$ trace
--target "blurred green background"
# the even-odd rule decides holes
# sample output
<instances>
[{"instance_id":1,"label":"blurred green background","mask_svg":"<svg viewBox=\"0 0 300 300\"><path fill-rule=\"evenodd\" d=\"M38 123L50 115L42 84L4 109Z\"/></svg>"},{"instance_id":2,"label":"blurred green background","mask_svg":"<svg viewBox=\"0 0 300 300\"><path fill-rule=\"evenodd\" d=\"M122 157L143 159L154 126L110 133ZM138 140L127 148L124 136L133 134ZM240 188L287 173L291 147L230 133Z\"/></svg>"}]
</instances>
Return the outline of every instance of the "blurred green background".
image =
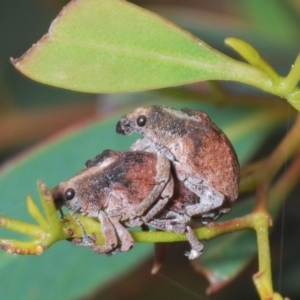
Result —
<instances>
[{"instance_id":1,"label":"blurred green background","mask_svg":"<svg viewBox=\"0 0 300 300\"><path fill-rule=\"evenodd\" d=\"M80 170L86 160L107 148L126 150L134 138L126 139L115 134L114 125L118 118L133 107L153 103L182 107L186 106L207 110L215 121L224 129L236 126L246 117L255 116L255 111L248 108L230 107L220 108L187 99L184 88L144 93L109 95L93 95L62 90L39 84L28 79L17 72L10 63L9 57L18 58L47 31L52 21L67 1L53 0L1 0L0 6L0 160L3 166L0 175L0 214L29 221L26 215L25 198L29 192L37 199L36 181L41 178L51 187ZM137 245L134 250L111 257L97 255L88 249L75 247L66 242L61 242L37 257L16 257L0 251L0 297L6 299L205 299L258 299L250 277L257 269L257 260L253 260L245 270L218 294L206 296L204 291L208 285L205 278L195 273L183 253L187 250L187 244L183 243L171 245L165 264L157 276L150 275L152 245ZM296 0L278 0L270 1L246 0L236 1L174 0L152 1L133 1L165 17L199 37L213 47L233 57L233 52L223 44L224 38L231 36L243 39L255 46L280 74L286 75L299 51L300 3ZM298 214L300 208L297 189L287 201L273 229L272 236L272 252L275 289L293 299L300 299L299 219ZM240 158L244 162L266 156L291 126L291 109L286 104L286 121L271 132L260 124L254 124L251 132L244 136L238 136L234 142ZM236 84L221 84L235 94L258 96L258 91ZM199 92L209 90L206 82L188 87ZM1 237L12 237L12 233L0 230ZM257 118L253 117L253 123L258 122Z\"/></svg>"}]
</instances>

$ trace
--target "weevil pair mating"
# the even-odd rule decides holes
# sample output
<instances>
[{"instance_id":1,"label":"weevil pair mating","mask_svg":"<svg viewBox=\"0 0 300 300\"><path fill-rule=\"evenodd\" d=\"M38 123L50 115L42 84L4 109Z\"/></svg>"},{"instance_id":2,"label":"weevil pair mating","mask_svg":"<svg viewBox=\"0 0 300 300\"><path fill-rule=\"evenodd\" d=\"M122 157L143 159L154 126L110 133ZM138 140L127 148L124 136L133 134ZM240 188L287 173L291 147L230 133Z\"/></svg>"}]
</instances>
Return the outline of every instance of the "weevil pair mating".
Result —
<instances>
[{"instance_id":1,"label":"weevil pair mating","mask_svg":"<svg viewBox=\"0 0 300 300\"><path fill-rule=\"evenodd\" d=\"M191 251L186 254L191 259L199 258L204 246L198 241L189 225L192 218L199 218L204 225L214 220L224 213L228 212L238 195L239 169L238 161L234 150L230 142L223 132L210 120L206 113L187 109L178 110L159 106L153 106L146 108L139 108L121 118L116 127L117 133L129 135L135 132L143 136L135 142L127 152L119 152L111 150L106 150L95 158L87 161L85 169L67 181L61 183L51 191L57 207L64 205L75 215L80 214L90 217L99 219L105 239L105 245L96 245L92 238L87 237L83 228L84 238L76 243L89 246L98 253L111 253L117 250L127 251L134 246L134 242L126 227L148 225L161 230L179 233L185 233L191 246Z\"/></svg>"}]
</instances>

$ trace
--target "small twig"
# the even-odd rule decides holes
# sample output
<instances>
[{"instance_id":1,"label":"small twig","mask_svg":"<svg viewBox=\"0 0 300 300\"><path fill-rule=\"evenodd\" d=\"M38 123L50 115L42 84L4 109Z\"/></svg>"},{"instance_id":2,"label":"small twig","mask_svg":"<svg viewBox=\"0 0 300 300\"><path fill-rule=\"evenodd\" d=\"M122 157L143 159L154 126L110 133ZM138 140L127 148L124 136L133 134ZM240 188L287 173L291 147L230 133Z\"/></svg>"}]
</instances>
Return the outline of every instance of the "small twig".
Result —
<instances>
[{"instance_id":1,"label":"small twig","mask_svg":"<svg viewBox=\"0 0 300 300\"><path fill-rule=\"evenodd\" d=\"M244 167L241 171L240 190L239 188L240 193L253 191L258 188L258 185L263 183L270 183L277 173L280 168L295 155L300 147L300 117L298 116L295 123L290 131L286 136L275 149L272 154L268 157L262 160L253 163ZM263 192L263 187L261 187L261 192Z\"/></svg>"},{"instance_id":2,"label":"small twig","mask_svg":"<svg viewBox=\"0 0 300 300\"><path fill-rule=\"evenodd\" d=\"M192 89L195 87L200 86L204 86L204 83L199 83L189 86L185 87L175 87L158 90L159 93L168 96L172 97L172 99L181 99L183 98L191 100L189 101L206 102L217 106L235 106L242 107L259 108L266 109L269 111L277 111L283 115L287 114L285 108L289 105L284 101L276 96L262 95L257 95L235 94L230 92L222 87L218 82L214 81L208 81L209 86L213 88L207 91L202 89ZM293 116L297 114L297 110L291 109L291 115Z\"/></svg>"},{"instance_id":3,"label":"small twig","mask_svg":"<svg viewBox=\"0 0 300 300\"><path fill-rule=\"evenodd\" d=\"M269 210L272 216L274 216L279 209L283 202L286 198L292 191L293 190L300 179L300 153L298 153L298 154L291 163L290 165L284 173L277 181L273 186L270 191L270 197Z\"/></svg>"},{"instance_id":4,"label":"small twig","mask_svg":"<svg viewBox=\"0 0 300 300\"><path fill-rule=\"evenodd\" d=\"M265 165L267 158L260 160L250 164L241 169L241 175L239 187L239 194L247 192L252 192L256 189L261 168Z\"/></svg>"},{"instance_id":5,"label":"small twig","mask_svg":"<svg viewBox=\"0 0 300 300\"><path fill-rule=\"evenodd\" d=\"M300 134L299 136L300 128L300 115L298 115L295 123L292 128L276 148L265 162L264 167L260 170L259 175L257 189L257 200L255 210L261 210L268 211L268 192L272 181L275 176L279 170L284 164L287 161L292 157L293 157L298 150L300 146Z\"/></svg>"}]
</instances>

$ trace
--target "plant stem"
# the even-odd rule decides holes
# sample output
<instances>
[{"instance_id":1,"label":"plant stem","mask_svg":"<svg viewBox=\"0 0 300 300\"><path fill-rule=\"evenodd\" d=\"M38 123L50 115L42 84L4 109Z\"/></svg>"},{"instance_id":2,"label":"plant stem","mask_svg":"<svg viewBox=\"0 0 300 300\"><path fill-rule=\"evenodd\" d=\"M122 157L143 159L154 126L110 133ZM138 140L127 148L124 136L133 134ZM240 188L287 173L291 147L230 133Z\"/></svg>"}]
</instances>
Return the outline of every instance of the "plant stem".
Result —
<instances>
[{"instance_id":1,"label":"plant stem","mask_svg":"<svg viewBox=\"0 0 300 300\"><path fill-rule=\"evenodd\" d=\"M256 232L257 238L258 250L259 272L264 274L265 277L266 275L265 284L266 282L272 291L272 285L271 262L270 254L269 237L269 228L271 221L271 219L268 214L265 214L261 212L252 214L253 227Z\"/></svg>"}]
</instances>

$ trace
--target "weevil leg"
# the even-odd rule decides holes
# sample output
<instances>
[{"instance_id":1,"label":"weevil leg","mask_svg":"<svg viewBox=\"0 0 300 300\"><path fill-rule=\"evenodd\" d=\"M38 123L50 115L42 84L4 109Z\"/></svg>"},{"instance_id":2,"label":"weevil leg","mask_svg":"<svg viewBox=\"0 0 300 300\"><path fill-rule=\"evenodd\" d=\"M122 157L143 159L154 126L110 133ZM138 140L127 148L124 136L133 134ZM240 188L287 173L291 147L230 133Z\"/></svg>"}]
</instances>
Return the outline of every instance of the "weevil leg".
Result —
<instances>
[{"instance_id":1,"label":"weevil leg","mask_svg":"<svg viewBox=\"0 0 300 300\"><path fill-rule=\"evenodd\" d=\"M165 187L160 196L161 197L149 211L143 216L140 218L142 219L144 223L146 223L152 219L163 210L172 196L173 195L174 187L174 182L172 177L170 177L170 180Z\"/></svg>"},{"instance_id":2,"label":"weevil leg","mask_svg":"<svg viewBox=\"0 0 300 300\"><path fill-rule=\"evenodd\" d=\"M170 181L171 176L170 169L170 163L166 156L163 154L158 154L157 159L158 159L157 164L157 171L156 180L157 184L155 186L149 194L142 202L137 208L134 213L131 217L133 218L135 217L142 216L149 208L154 203L159 199L161 194L165 187Z\"/></svg>"},{"instance_id":3,"label":"weevil leg","mask_svg":"<svg viewBox=\"0 0 300 300\"><path fill-rule=\"evenodd\" d=\"M153 219L146 223L149 225L157 229L164 231L174 232L180 234L184 233L185 232L186 224L183 222L178 220L172 219Z\"/></svg>"},{"instance_id":4,"label":"weevil leg","mask_svg":"<svg viewBox=\"0 0 300 300\"><path fill-rule=\"evenodd\" d=\"M142 221L145 223L147 223L163 210L164 208L167 204L170 198L169 197L165 197L165 198L160 199L145 215L141 217Z\"/></svg>"},{"instance_id":5,"label":"weevil leg","mask_svg":"<svg viewBox=\"0 0 300 300\"><path fill-rule=\"evenodd\" d=\"M198 240L190 226L187 226L186 229L186 235L189 242L191 246L191 250L190 252L186 252L185 255L191 260L198 258L202 253L203 249L203 244Z\"/></svg>"},{"instance_id":6,"label":"weevil leg","mask_svg":"<svg viewBox=\"0 0 300 300\"><path fill-rule=\"evenodd\" d=\"M172 231L180 234L185 233L190 245L191 245L191 250L190 252L186 252L185 255L191 260L198 258L202 253L203 248L203 244L198 240L190 226L186 226L185 222L180 221L176 220L168 220L154 219L150 221L147 224L161 230L166 231Z\"/></svg>"},{"instance_id":7,"label":"weevil leg","mask_svg":"<svg viewBox=\"0 0 300 300\"><path fill-rule=\"evenodd\" d=\"M188 205L185 209L187 215L191 216L195 216L210 212L211 211L222 206L226 198L225 196L215 189L202 183L192 182L192 181L188 179L188 180L184 181L184 185L190 190L196 194L199 198L199 203L191 205Z\"/></svg>"},{"instance_id":8,"label":"weevil leg","mask_svg":"<svg viewBox=\"0 0 300 300\"><path fill-rule=\"evenodd\" d=\"M119 222L117 222L113 224L120 239L121 247L120 246L120 251L124 252L129 250L133 248L134 246L134 241L131 235L126 228L122 226Z\"/></svg>"},{"instance_id":9,"label":"weevil leg","mask_svg":"<svg viewBox=\"0 0 300 300\"><path fill-rule=\"evenodd\" d=\"M78 238L72 239L72 243L76 245L83 246L87 246L89 247L93 245L95 241L92 237L88 235L82 223L81 222L77 217L75 213L73 213L72 216L81 229L82 233L82 238Z\"/></svg>"},{"instance_id":10,"label":"weevil leg","mask_svg":"<svg viewBox=\"0 0 300 300\"><path fill-rule=\"evenodd\" d=\"M108 253L112 252L116 247L117 249L118 242L116 233L115 228L111 221L110 220L103 211L99 211L98 217L102 227L102 231L105 239L105 244L103 245L93 245L91 246L92 250L98 253Z\"/></svg>"}]
</instances>

